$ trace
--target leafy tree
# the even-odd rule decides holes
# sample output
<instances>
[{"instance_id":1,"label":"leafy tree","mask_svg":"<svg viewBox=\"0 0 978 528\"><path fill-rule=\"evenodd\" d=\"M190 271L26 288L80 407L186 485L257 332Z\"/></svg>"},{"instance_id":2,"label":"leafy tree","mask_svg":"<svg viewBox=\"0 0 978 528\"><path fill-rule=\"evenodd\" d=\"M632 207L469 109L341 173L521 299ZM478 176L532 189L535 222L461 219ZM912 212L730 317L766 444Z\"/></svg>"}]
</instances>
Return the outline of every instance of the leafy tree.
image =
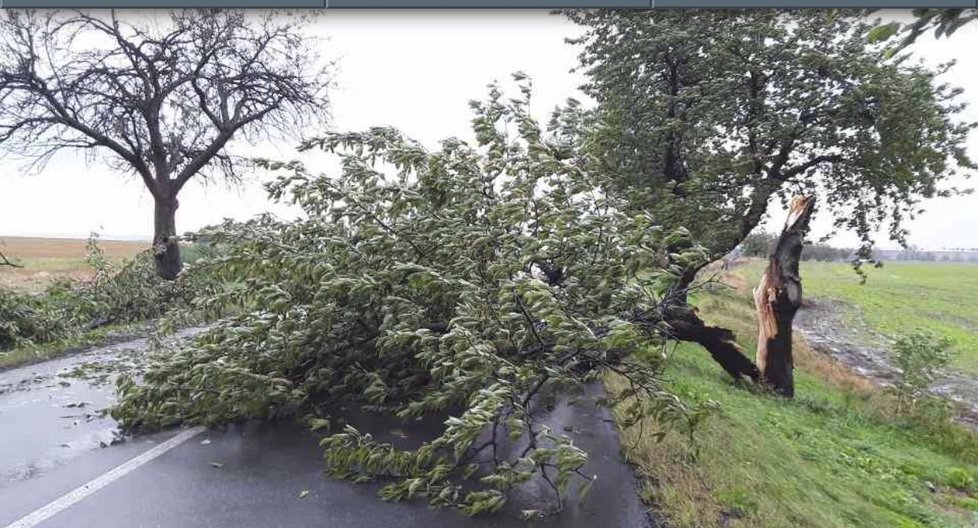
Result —
<instances>
[{"instance_id":1,"label":"leafy tree","mask_svg":"<svg viewBox=\"0 0 978 528\"><path fill-rule=\"evenodd\" d=\"M689 428L702 414L661 389L656 374L662 355L634 358L634 353L664 345L666 336L658 324L663 292L680 277L666 266L665 247L684 234L663 232L645 214L625 215L620 200L602 191L602 178L583 170L565 137L543 131L527 113L530 89L523 85L523 96L509 101L495 87L487 101L473 104L476 145L449 138L432 152L390 128L374 128L361 133L334 133L306 142L302 149L321 149L339 156L340 175L316 174L300 163L263 162L283 175L268 187L271 197L297 203L305 213L300 221L284 222L265 216L243 223L228 223L202 233L213 243L222 244L222 256L198 261L184 276L202 269L234 286L204 294L197 306L243 308L243 314L227 318L195 340L159 357L140 382L121 380L121 402L111 413L129 429L271 417L306 417L314 427L327 427L344 406L386 412L405 420L427 415L448 416L439 436L414 449L402 450L351 427L333 431L322 441L331 475L360 481L384 478L383 498L394 500L423 496L435 506L455 506L471 514L494 511L504 503L506 491L536 475L551 485L559 504L575 478L586 488L592 480L581 469L587 457L562 432L550 430L537 418L544 396L572 392L605 371L627 378L630 389L610 396L611 403L625 406L626 426L649 414ZM687 263L704 258L700 249L694 246L673 258ZM504 442L516 442L518 449L503 450Z\"/></svg>"},{"instance_id":2,"label":"leafy tree","mask_svg":"<svg viewBox=\"0 0 978 528\"><path fill-rule=\"evenodd\" d=\"M42 165L56 152L71 149L103 157L113 169L138 176L154 199L154 243L156 270L162 278L174 279L181 267L175 220L179 192L192 178L238 178L241 168L227 149L233 138L255 141L271 137L296 137L306 124L317 122L325 112L325 71L317 68L317 55L309 39L302 35L303 18L268 15L253 18L240 11L197 10L175 11L159 19L122 20L113 11L108 15L57 11L7 11L0 20L0 147Z\"/></svg>"},{"instance_id":3,"label":"leafy tree","mask_svg":"<svg viewBox=\"0 0 978 528\"><path fill-rule=\"evenodd\" d=\"M899 336L895 341L893 347L896 364L900 370L900 375L894 387L898 398L901 411L913 410L916 403L927 394L931 387L942 371L948 367L953 358L952 346L953 342L947 337L924 331L918 331Z\"/></svg>"},{"instance_id":4,"label":"leafy tree","mask_svg":"<svg viewBox=\"0 0 978 528\"><path fill-rule=\"evenodd\" d=\"M743 256L762 258L769 256L775 244L777 237L772 233L762 230L756 230L744 238L740 245Z\"/></svg>"},{"instance_id":5,"label":"leafy tree","mask_svg":"<svg viewBox=\"0 0 978 528\"><path fill-rule=\"evenodd\" d=\"M715 260L732 251L762 221L772 201L794 195L817 196L822 209L831 214L836 228L854 231L861 239L860 257L870 258L874 232L885 227L893 240L906 244L905 220L917 214L921 200L957 192L946 183L957 171L976 167L965 154L965 140L973 125L956 122L958 91L938 82L942 68L935 72L906 60L881 61L882 45L868 42L865 36L871 25L856 11L598 11L565 13L586 30L579 40L581 67L589 78L583 89L599 103L596 112L578 112L579 136L597 161L592 171L609 175L618 183L610 189L623 195L635 211L644 211L670 230L683 225ZM756 377L756 370L721 330L700 325L679 337L703 343L732 375ZM702 263L687 268L676 295L682 297Z\"/></svg>"},{"instance_id":6,"label":"leafy tree","mask_svg":"<svg viewBox=\"0 0 978 528\"><path fill-rule=\"evenodd\" d=\"M922 35L932 30L936 38L949 37L964 25L978 19L978 9L937 9L927 8L912 10L915 20L906 26L896 21L879 25L868 31L868 37L871 42L877 42L884 41L896 35L902 35L896 49L902 49L914 43Z\"/></svg>"}]
</instances>

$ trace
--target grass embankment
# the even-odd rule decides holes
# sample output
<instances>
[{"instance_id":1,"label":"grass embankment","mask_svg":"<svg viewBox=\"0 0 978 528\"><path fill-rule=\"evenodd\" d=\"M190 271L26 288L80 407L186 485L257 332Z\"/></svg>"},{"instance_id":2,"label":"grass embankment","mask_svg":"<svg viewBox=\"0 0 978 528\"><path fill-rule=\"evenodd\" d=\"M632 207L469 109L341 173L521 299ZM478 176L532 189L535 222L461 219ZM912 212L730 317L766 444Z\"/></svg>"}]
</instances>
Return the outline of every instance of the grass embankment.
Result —
<instances>
[{"instance_id":1,"label":"grass embankment","mask_svg":"<svg viewBox=\"0 0 978 528\"><path fill-rule=\"evenodd\" d=\"M694 445L680 434L669 433L660 444L650 436L640 437L638 427L622 434L628 456L646 478L646 497L673 527L969 527L978 526L978 437L947 422L894 416L888 397L798 340L796 346L797 398L791 402L734 385L701 348L683 344L676 349L666 374L670 388L688 400L716 400L723 408L696 432ZM746 287L701 294L698 300L702 315L711 323L733 329L748 352L755 347L754 308ZM755 278L750 267L737 275Z\"/></svg>"}]
</instances>

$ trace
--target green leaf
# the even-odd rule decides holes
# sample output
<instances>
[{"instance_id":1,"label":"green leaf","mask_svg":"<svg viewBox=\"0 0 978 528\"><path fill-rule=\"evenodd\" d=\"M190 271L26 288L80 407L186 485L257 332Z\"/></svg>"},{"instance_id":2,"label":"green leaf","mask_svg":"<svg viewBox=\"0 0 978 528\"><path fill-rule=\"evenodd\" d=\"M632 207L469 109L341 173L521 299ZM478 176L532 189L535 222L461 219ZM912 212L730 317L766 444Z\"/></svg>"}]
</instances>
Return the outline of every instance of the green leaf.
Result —
<instances>
[{"instance_id":1,"label":"green leaf","mask_svg":"<svg viewBox=\"0 0 978 528\"><path fill-rule=\"evenodd\" d=\"M899 32L902 26L899 22L892 22L884 25L877 26L870 30L867 36L867 40L871 43L875 43L887 40Z\"/></svg>"}]
</instances>

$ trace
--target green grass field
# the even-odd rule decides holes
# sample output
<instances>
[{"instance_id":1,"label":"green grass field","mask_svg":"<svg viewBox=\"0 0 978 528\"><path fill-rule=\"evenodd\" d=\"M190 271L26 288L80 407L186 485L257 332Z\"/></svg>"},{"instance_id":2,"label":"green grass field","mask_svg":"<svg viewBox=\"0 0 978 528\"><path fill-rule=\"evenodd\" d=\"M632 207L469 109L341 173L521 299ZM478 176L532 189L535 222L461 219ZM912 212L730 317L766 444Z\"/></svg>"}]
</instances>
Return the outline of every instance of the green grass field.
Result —
<instances>
[{"instance_id":1,"label":"green grass field","mask_svg":"<svg viewBox=\"0 0 978 528\"><path fill-rule=\"evenodd\" d=\"M923 416L897 416L891 398L833 361L813 351L799 338L795 348L798 398L788 401L734 385L701 347L687 344L679 345L665 374L669 388L688 400L716 400L722 409L698 430L692 445L684 435L669 433L661 443L633 428L622 435L628 456L646 477L646 495L653 507L664 514L670 527L978 527L978 436L952 423ZM940 299L941 292L954 289L959 310L978 306L958 285L966 282L978 291L978 267L970 269L935 264L933 276L925 266L894 266L875 271L868 285L859 287L857 277L847 275L845 266L815 264L803 270L809 295L836 293L846 299L870 298L866 318L899 330L903 325L930 326L936 321L965 334L964 326L947 321L956 301ZM746 286L757 279L762 265L756 263L736 269L741 289L725 288L697 296L702 315L711 323L733 329L751 357L756 337L753 304ZM906 277L906 291L900 285L901 277ZM903 322L887 321L891 315ZM646 432L656 424L646 423Z\"/></svg>"},{"instance_id":2,"label":"green grass field","mask_svg":"<svg viewBox=\"0 0 978 528\"><path fill-rule=\"evenodd\" d=\"M978 264L887 262L881 269L866 268L868 279L863 285L848 263L833 263L803 262L800 268L806 297L840 300L852 307L849 317L859 318L877 332L890 337L918 329L930 330L953 339L956 354L954 366L967 372L978 374ZM742 273L750 285L756 284L765 263L758 260L745 266Z\"/></svg>"}]
</instances>

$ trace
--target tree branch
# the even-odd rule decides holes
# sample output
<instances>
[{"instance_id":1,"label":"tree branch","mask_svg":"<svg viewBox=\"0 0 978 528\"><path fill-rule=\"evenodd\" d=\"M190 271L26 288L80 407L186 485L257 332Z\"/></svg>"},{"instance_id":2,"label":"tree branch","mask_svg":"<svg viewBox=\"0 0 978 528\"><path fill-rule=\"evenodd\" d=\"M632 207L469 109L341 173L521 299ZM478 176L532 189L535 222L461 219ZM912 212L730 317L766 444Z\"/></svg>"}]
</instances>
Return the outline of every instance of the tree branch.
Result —
<instances>
[{"instance_id":1,"label":"tree branch","mask_svg":"<svg viewBox=\"0 0 978 528\"><path fill-rule=\"evenodd\" d=\"M816 167L817 166L824 163L840 163L846 159L840 155L820 155L814 157L803 163L797 166L784 170L779 173L772 173L772 176L783 182L791 179L796 176Z\"/></svg>"},{"instance_id":2,"label":"tree branch","mask_svg":"<svg viewBox=\"0 0 978 528\"><path fill-rule=\"evenodd\" d=\"M7 266L15 268L23 268L23 265L18 264L11 261L0 251L0 266Z\"/></svg>"}]
</instances>

